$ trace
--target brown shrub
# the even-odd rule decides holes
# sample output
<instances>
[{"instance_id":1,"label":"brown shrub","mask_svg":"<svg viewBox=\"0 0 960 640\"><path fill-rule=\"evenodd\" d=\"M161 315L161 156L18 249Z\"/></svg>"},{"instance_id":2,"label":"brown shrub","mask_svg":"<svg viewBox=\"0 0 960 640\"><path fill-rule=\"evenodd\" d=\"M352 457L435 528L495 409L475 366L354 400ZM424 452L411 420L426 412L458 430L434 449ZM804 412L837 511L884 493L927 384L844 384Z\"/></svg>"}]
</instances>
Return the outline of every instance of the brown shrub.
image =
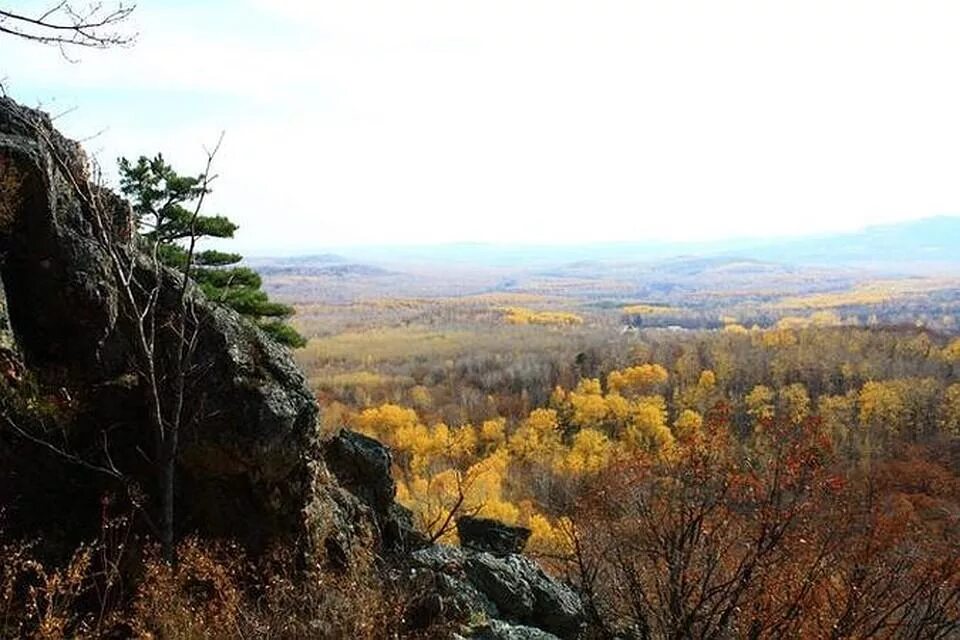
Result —
<instances>
[{"instance_id":1,"label":"brown shrub","mask_svg":"<svg viewBox=\"0 0 960 640\"><path fill-rule=\"evenodd\" d=\"M43 639L71 638L128 637L162 640L228 639L275 640L321 638L449 638L450 627L439 624L411 630L404 616L418 595L404 585L386 579L374 556L357 558L347 571L303 570L294 551L281 549L254 564L235 544L189 539L178 545L176 564L164 563L156 546L127 550L122 563L114 540L108 545L101 540L80 547L62 567L49 566L36 558L34 544L10 542L0 543L0 638L25 637Z\"/></svg>"}]
</instances>

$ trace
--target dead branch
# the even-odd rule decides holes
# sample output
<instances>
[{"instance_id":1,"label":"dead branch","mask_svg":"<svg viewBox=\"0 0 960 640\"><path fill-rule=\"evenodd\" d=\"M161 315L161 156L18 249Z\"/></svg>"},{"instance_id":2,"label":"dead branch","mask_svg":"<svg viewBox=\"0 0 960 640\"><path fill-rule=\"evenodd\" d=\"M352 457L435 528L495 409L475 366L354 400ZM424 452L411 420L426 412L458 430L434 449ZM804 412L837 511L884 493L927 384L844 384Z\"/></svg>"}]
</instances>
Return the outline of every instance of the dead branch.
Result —
<instances>
[{"instance_id":1,"label":"dead branch","mask_svg":"<svg viewBox=\"0 0 960 640\"><path fill-rule=\"evenodd\" d=\"M95 2L80 10L67 0L62 0L36 15L30 15L0 8L0 33L42 44L60 47L62 51L73 47L102 49L120 46L128 46L134 42L136 35L115 30L129 18L137 6L120 2L113 8L105 8L102 3Z\"/></svg>"}]
</instances>

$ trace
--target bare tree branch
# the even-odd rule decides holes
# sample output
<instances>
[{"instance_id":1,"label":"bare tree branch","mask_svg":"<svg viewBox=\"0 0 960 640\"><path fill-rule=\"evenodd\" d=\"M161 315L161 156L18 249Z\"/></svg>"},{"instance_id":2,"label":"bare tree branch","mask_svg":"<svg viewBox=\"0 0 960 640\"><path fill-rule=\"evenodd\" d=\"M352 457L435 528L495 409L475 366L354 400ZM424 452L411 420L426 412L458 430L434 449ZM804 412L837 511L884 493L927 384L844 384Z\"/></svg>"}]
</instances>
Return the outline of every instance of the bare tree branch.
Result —
<instances>
[{"instance_id":1,"label":"bare tree branch","mask_svg":"<svg viewBox=\"0 0 960 640\"><path fill-rule=\"evenodd\" d=\"M56 446L52 442L39 438L20 426L7 413L1 413L2 417L7 426L20 436L34 444L47 449L58 456L71 463L86 469L107 475L117 480L126 481L125 476L117 470L110 460L110 467L94 464L80 456L70 452L63 448Z\"/></svg>"},{"instance_id":2,"label":"bare tree branch","mask_svg":"<svg viewBox=\"0 0 960 640\"><path fill-rule=\"evenodd\" d=\"M101 2L95 2L80 10L67 0L62 0L34 16L0 8L0 33L43 44L60 47L65 56L66 49L75 47L101 49L129 45L134 42L136 35L115 30L127 20L135 9L137 5L120 2L113 8L105 8Z\"/></svg>"}]
</instances>

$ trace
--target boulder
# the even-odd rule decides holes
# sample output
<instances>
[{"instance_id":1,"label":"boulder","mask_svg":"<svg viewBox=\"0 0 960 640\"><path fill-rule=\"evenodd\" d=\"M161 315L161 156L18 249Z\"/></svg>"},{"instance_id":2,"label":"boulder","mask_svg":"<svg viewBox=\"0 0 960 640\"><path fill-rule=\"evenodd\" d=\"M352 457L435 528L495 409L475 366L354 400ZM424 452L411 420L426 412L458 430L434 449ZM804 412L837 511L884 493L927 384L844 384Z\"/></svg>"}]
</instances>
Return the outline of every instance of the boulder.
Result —
<instances>
[{"instance_id":1,"label":"boulder","mask_svg":"<svg viewBox=\"0 0 960 640\"><path fill-rule=\"evenodd\" d=\"M444 609L452 613L454 617L462 619L477 618L497 618L500 614L499 609L486 595L470 582L464 571L467 558L462 549L445 545L435 545L413 552L410 556L413 576L426 574L432 582L432 587L440 596L444 603Z\"/></svg>"},{"instance_id":2,"label":"boulder","mask_svg":"<svg viewBox=\"0 0 960 640\"><path fill-rule=\"evenodd\" d=\"M494 602L500 610L507 613L507 618L544 629L563 637L576 637L583 628L585 617L580 597L568 587L543 571L541 567L524 556L515 554L501 557L481 552L469 554L466 565L466 574L470 582Z\"/></svg>"},{"instance_id":3,"label":"boulder","mask_svg":"<svg viewBox=\"0 0 960 640\"><path fill-rule=\"evenodd\" d=\"M493 519L464 516L457 519L456 523L460 544L471 549L482 551L486 551L495 555L504 555L521 553L531 534L531 530L525 527L511 526Z\"/></svg>"},{"instance_id":4,"label":"boulder","mask_svg":"<svg viewBox=\"0 0 960 640\"><path fill-rule=\"evenodd\" d=\"M505 621L542 630L563 638L577 638L585 624L585 613L579 596L569 587L546 573L535 562L519 554L495 556L491 553L441 545L435 545L410 554L413 571L428 571L435 575L433 579L449 609L464 613L466 617Z\"/></svg>"},{"instance_id":5,"label":"boulder","mask_svg":"<svg viewBox=\"0 0 960 640\"><path fill-rule=\"evenodd\" d=\"M324 458L329 469L340 485L355 495L371 509L380 533L382 546L391 551L413 550L429 544L426 538L416 530L410 510L395 502L396 485L391 474L392 457L389 448L373 438L342 428L335 436L324 443Z\"/></svg>"},{"instance_id":6,"label":"boulder","mask_svg":"<svg viewBox=\"0 0 960 640\"><path fill-rule=\"evenodd\" d=\"M454 636L455 640L559 640L557 636L536 628L520 625L516 625L494 619L473 626Z\"/></svg>"},{"instance_id":7,"label":"boulder","mask_svg":"<svg viewBox=\"0 0 960 640\"><path fill-rule=\"evenodd\" d=\"M324 452L328 467L341 485L363 500L379 514L386 514L394 502L396 491L396 484L391 475L392 456L390 450L378 441L362 434L342 428L337 435L325 443Z\"/></svg>"}]
</instances>

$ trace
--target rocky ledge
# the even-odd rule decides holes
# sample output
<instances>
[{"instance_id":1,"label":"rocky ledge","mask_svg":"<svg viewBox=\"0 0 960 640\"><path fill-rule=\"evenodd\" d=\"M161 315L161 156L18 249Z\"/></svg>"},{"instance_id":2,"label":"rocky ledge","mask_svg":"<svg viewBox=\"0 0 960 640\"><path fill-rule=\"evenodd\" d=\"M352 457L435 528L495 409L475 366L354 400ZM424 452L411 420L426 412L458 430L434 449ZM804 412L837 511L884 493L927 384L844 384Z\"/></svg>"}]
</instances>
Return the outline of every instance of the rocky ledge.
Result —
<instances>
[{"instance_id":1,"label":"rocky ledge","mask_svg":"<svg viewBox=\"0 0 960 640\"><path fill-rule=\"evenodd\" d=\"M578 638L585 624L583 605L575 591L547 573L536 563L521 553L530 533L527 528L510 526L494 520L466 516L458 519L457 525L462 547L429 543L411 528L408 511L394 502L395 485L389 475L391 458L389 449L374 439L342 429L326 446L328 465L341 483L361 497L376 516L385 541L392 541L392 548L402 552L395 560L405 574L399 578L411 584L411 590L422 595L412 603L408 618L412 625L427 625L439 617L474 621L461 637L499 639Z\"/></svg>"}]
</instances>

